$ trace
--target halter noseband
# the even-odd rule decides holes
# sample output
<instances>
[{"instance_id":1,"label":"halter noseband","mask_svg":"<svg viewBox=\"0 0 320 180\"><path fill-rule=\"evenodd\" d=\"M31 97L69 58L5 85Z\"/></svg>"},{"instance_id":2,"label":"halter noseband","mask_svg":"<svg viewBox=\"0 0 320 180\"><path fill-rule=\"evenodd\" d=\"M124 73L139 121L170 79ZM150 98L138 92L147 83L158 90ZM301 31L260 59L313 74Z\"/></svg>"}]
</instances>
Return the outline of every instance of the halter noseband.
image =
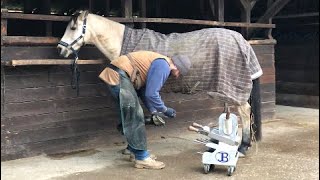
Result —
<instances>
[{"instance_id":1,"label":"halter noseband","mask_svg":"<svg viewBox=\"0 0 320 180\"><path fill-rule=\"evenodd\" d=\"M78 59L78 53L72 46L75 44L84 37L86 30L86 24L87 18L85 17L83 24L82 30L82 34L76 39L71 43L69 44L63 41L60 41L57 43L65 47L66 47L66 48L71 50L75 56L75 61L79 60ZM83 38L83 40L83 46L85 43Z\"/></svg>"}]
</instances>

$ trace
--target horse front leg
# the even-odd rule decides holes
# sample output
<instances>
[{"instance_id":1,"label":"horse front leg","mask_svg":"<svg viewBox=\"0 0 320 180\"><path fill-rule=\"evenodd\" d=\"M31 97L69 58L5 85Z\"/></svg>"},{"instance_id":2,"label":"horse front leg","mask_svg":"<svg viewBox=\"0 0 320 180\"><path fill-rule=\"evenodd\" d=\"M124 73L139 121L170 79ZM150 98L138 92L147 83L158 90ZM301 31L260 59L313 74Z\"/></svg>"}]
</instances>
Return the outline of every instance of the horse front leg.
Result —
<instances>
[{"instance_id":1,"label":"horse front leg","mask_svg":"<svg viewBox=\"0 0 320 180\"><path fill-rule=\"evenodd\" d=\"M239 114L242 124L242 138L241 143L238 149L239 152L241 153L240 156L245 156L246 154L246 152L251 145L251 122L250 113L251 107L249 103L248 102L243 105L237 106L237 110Z\"/></svg>"}]
</instances>

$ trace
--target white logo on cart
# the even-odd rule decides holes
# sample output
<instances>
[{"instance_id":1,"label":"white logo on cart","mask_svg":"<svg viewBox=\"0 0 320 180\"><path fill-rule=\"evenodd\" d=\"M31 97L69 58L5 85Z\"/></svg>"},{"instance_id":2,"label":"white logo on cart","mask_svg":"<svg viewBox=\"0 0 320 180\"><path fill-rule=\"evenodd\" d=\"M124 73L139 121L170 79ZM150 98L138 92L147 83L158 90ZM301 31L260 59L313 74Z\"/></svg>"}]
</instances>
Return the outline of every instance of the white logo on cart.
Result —
<instances>
[{"instance_id":1,"label":"white logo on cart","mask_svg":"<svg viewBox=\"0 0 320 180\"><path fill-rule=\"evenodd\" d=\"M229 161L229 156L227 152L219 151L221 152L217 152L216 155L216 159L219 163L220 162L224 163Z\"/></svg>"}]
</instances>

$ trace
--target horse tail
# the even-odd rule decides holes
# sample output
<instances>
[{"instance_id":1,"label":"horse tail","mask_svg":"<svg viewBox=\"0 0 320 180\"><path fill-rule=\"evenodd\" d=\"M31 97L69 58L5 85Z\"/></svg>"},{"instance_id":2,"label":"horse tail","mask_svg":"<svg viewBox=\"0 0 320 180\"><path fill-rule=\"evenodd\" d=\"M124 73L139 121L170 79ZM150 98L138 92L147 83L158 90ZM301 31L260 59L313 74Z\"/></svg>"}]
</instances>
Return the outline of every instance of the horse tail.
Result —
<instances>
[{"instance_id":1,"label":"horse tail","mask_svg":"<svg viewBox=\"0 0 320 180\"><path fill-rule=\"evenodd\" d=\"M260 141L262 137L261 122L261 105L260 86L260 82L259 78L253 80L253 86L251 94L250 102L251 108L251 117L253 117L253 123L251 132L251 136L253 139L254 137L256 141Z\"/></svg>"}]
</instances>

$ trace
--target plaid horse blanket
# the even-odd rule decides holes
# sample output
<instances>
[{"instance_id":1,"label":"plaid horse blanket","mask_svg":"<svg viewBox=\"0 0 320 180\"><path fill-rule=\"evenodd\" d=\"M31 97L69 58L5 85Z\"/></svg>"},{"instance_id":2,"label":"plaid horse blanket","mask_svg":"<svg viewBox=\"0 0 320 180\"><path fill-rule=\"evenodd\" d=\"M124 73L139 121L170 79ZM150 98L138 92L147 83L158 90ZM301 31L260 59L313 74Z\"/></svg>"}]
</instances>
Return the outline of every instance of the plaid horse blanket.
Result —
<instances>
[{"instance_id":1,"label":"plaid horse blanket","mask_svg":"<svg viewBox=\"0 0 320 180\"><path fill-rule=\"evenodd\" d=\"M243 37L240 33L231 30L220 28L210 28L184 33L172 33L167 35L148 29L133 29L126 26L121 52L121 56L133 51L146 50L153 51L170 57L171 56L178 53L186 55L190 58L192 64L190 72L186 76L182 77L177 81L169 78L162 91L189 93L205 92L222 101L236 105L240 105L248 101L252 88L252 80L262 76L262 70L255 54L251 46Z\"/></svg>"}]
</instances>

